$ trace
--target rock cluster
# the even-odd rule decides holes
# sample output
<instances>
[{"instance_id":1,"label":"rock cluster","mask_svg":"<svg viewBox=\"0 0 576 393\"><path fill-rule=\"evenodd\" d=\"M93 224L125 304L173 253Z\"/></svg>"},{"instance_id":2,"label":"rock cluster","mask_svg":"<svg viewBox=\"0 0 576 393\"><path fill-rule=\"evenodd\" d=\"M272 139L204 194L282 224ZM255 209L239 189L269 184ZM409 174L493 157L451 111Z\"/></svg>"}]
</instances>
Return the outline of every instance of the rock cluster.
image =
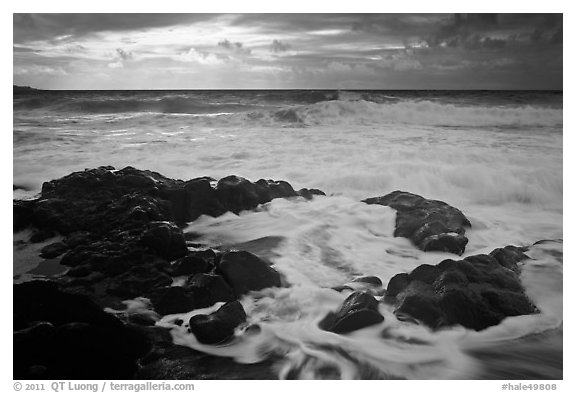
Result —
<instances>
[{"instance_id":1,"label":"rock cluster","mask_svg":"<svg viewBox=\"0 0 576 393\"><path fill-rule=\"evenodd\" d=\"M54 279L55 284L36 282L15 285L15 334L17 346L15 377L70 378L94 379L100 377L127 379L134 375L137 359L145 354L151 344L138 334L133 337L143 342L133 348L124 324L115 317L104 313L102 306L120 307L123 300L144 297L150 299L156 313L162 315L180 313L211 306L217 302L229 302L213 315L196 317L189 327L201 342L214 343L227 339L246 317L238 298L248 292L281 285L280 275L267 262L246 251L216 251L209 249L190 251L180 226L204 214L217 216L229 211L238 213L275 199L302 196L309 199L316 195L323 195L322 191L303 189L297 192L285 181L261 180L254 183L235 175L218 180L205 177L186 181L169 179L155 172L139 170L131 167L116 170L112 167L101 167L74 173L43 184L41 196L33 200L15 200L13 206L15 231L28 227L34 230L30 242L42 242L59 234L65 239L42 248L40 256L47 259L60 258L59 263L69 268L64 276ZM94 362L102 360L104 350L108 351L106 357L118 360L106 363L111 367L96 366ZM155 321L139 320L140 325L151 325ZM172 286L176 278L181 278L181 286ZM89 342L101 346L94 349Z\"/></svg>"},{"instance_id":2,"label":"rock cluster","mask_svg":"<svg viewBox=\"0 0 576 393\"><path fill-rule=\"evenodd\" d=\"M409 273L396 274L387 284L386 301L395 305L395 315L413 318L431 327L436 328L458 324L470 329L479 330L499 324L505 317L535 313L537 309L526 295L520 281L518 263L529 257L523 253L524 249L512 246L494 250L489 255L481 254L467 257L459 261L448 259L436 265L422 264Z\"/></svg>"},{"instance_id":3,"label":"rock cluster","mask_svg":"<svg viewBox=\"0 0 576 393\"><path fill-rule=\"evenodd\" d=\"M324 192L314 189L295 190L287 182L261 179L253 183L241 177L229 176L219 180L203 177L186 181L170 179L155 172L126 168L102 167L79 172L45 183L38 199L13 201L14 231L32 227L30 242L42 242L60 234L63 239L43 247L39 256L48 259L56 259L69 269L60 277L14 285L14 379L82 379L177 378L219 378L208 365L218 362L228 363L225 378L274 375L267 362L257 365L241 365L173 344L167 330L153 325L161 315L178 314L223 303L219 309L208 315L198 314L186 321L189 330L200 343L211 345L225 344L248 319L239 298L250 292L283 285L283 278L268 262L247 251L220 250L198 247L191 251L181 226L203 215L217 216L227 212L240 213L277 198L303 197L309 199ZM396 274L388 283L385 291L379 277L365 276L333 289L351 292L342 305L320 321L320 328L338 334L345 334L384 322L380 299L394 309L395 316L436 328L458 324L478 331L497 324L507 317L539 312L525 294L519 278L520 265L527 257L523 248L509 246L492 251L489 255L473 255L458 261L447 259L436 265L421 265L409 273ZM464 233L471 224L461 211L445 203L405 192L396 191L384 196L367 199L364 203L388 206L397 210L395 236L407 237L423 251L444 251L462 255L468 240ZM152 307L147 318L117 317L103 311L104 306L119 308L123 300L145 297Z\"/></svg>"}]
</instances>

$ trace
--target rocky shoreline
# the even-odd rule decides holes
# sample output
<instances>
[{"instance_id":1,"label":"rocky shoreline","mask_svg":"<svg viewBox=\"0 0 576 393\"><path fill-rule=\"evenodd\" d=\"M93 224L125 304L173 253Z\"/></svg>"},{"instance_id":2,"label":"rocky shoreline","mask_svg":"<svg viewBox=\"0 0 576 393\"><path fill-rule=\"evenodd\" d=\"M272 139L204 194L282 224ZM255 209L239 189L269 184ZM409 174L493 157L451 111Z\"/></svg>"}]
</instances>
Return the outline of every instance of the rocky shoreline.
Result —
<instances>
[{"instance_id":1,"label":"rocky shoreline","mask_svg":"<svg viewBox=\"0 0 576 393\"><path fill-rule=\"evenodd\" d=\"M218 180L206 177L186 181L170 179L158 173L129 167L119 170L109 166L77 172L43 184L41 195L34 200L15 200L13 204L13 232L32 229L28 243L45 242L58 236L62 239L41 248L40 256L48 260L56 260L67 269L64 274L43 281L39 280L14 285L14 379L252 379L277 378L270 359L254 365L239 364L230 359L217 357L173 344L168 330L155 325L161 316L209 307L220 301L225 303L209 315L197 315L183 322L201 343L212 345L225 342L246 322L246 313L239 300L247 292L290 285L268 262L247 251L211 249L207 247L191 247L195 241L182 232L182 227L202 215L217 216L230 212L237 214L278 198L312 198L326 194L316 189L294 190L288 182L262 179L254 182L233 175ZM385 285L376 277L358 278L361 289L349 287L334 288L351 292L340 308L327 316L319 326L325 330L343 334L382 322L384 318L377 309L380 301L393 306L397 317L436 329L456 324L477 331L496 325L506 317L536 313L538 309L526 295L519 279L520 266L527 257L525 248L509 246L484 255L469 256L459 261L448 259L433 265L422 265L408 273L399 273ZM460 210L445 203L405 192L396 192L362 201L397 209L395 236L405 237L423 251L442 251L462 255L468 241L464 233L471 223ZM134 299L147 304L151 310L148 314L128 312ZM180 278L182 285L172 286Z\"/></svg>"}]
</instances>

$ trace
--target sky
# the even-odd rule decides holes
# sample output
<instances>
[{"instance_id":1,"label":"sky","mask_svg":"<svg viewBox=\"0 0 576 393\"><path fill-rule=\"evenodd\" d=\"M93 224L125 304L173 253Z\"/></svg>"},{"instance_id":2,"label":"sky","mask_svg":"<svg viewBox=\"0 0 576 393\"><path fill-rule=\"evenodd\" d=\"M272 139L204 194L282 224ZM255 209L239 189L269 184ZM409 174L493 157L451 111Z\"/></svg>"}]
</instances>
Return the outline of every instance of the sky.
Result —
<instances>
[{"instance_id":1,"label":"sky","mask_svg":"<svg viewBox=\"0 0 576 393\"><path fill-rule=\"evenodd\" d=\"M13 14L13 84L47 89L407 89L563 89L563 14L374 14Z\"/></svg>"}]
</instances>

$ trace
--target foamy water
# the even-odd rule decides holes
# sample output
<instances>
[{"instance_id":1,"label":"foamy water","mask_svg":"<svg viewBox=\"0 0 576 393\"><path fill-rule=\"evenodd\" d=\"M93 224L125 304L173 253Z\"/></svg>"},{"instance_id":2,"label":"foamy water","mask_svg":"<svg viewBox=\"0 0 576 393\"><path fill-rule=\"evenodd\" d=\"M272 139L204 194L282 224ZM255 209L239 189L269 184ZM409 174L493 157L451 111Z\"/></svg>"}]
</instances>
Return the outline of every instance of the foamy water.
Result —
<instances>
[{"instance_id":1,"label":"foamy water","mask_svg":"<svg viewBox=\"0 0 576 393\"><path fill-rule=\"evenodd\" d=\"M281 378L496 378L505 375L489 370L492 359L504 356L503 341L520 349L520 373L529 378L535 365L534 351L550 346L549 337L524 343L524 339L549 331L562 348L562 282L561 243L534 247L521 276L528 293L542 312L531 316L508 318L501 325L476 333L458 327L437 332L396 320L388 306L380 305L385 322L342 337L319 329L316 323L339 306L347 294L333 291L328 287L344 284L361 275L377 275L385 284L396 273L408 271L423 263L435 264L453 255L418 251L406 239L393 237L395 213L392 209L358 202L363 198L382 195L398 189L445 201L461 209L472 222L466 256L508 245L529 245L541 239L562 239L562 119L561 96L544 94L428 93L407 95L340 93L340 100L330 100L337 93L306 95L300 92L210 93L169 96L151 92L141 95L59 96L48 104L27 99L14 100L14 184L28 189L15 191L15 196L30 196L39 191L42 182L85 168L103 165L126 166L155 170L169 177L184 179L207 175L219 178L233 173L254 181L260 178L284 179L295 187L321 188L329 196L307 200L275 200L253 212L200 218L186 229L202 235L201 241L212 245L263 244L262 251L291 284L290 288L267 290L241 299L252 324L257 324L260 330L241 328L235 342L223 347L201 345L183 328L171 324L176 316L167 317L160 323L173 327L174 342L245 363L258 362L270 356L281 356L276 369ZM279 239L266 251L267 238ZM556 367L547 377L555 377Z\"/></svg>"}]
</instances>

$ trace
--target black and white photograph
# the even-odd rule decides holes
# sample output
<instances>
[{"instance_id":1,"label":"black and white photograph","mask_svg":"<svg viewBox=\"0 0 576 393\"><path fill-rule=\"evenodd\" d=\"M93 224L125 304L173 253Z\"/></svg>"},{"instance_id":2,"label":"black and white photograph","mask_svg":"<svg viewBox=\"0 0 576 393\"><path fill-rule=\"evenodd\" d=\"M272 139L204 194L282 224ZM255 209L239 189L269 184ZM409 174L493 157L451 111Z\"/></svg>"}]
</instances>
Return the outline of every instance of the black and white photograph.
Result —
<instances>
[{"instance_id":1,"label":"black and white photograph","mask_svg":"<svg viewBox=\"0 0 576 393\"><path fill-rule=\"evenodd\" d=\"M518 382L540 381L529 390L560 390L563 374L563 13L332 13L194 13L141 13L134 5L133 13L13 13L12 175L13 179L12 360L13 381L181 381L181 390L194 390L191 380L502 380L492 391L525 390ZM51 384L15 384L14 389L54 390ZM60 391L82 391L72 383Z\"/></svg>"}]
</instances>

